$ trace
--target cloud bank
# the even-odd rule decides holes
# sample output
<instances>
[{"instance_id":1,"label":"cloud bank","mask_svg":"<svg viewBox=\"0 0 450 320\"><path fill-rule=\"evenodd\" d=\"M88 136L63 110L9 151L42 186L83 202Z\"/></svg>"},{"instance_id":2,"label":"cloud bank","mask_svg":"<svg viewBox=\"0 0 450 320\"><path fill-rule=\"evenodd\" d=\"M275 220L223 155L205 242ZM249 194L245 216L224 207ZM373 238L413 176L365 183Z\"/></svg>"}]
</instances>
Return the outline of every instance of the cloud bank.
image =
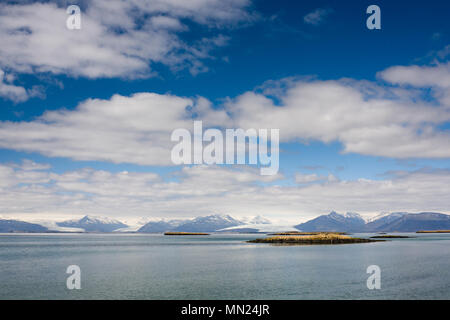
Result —
<instances>
[{"instance_id":1,"label":"cloud bank","mask_svg":"<svg viewBox=\"0 0 450 320\"><path fill-rule=\"evenodd\" d=\"M277 182L284 180L283 176L261 176L258 171L248 168L236 168L208 166L185 167L167 180L155 173L139 172L125 172L112 173L107 171L88 169L55 173L47 166L27 161L20 165L0 165L0 213L5 217L13 217L27 219L59 219L85 214L104 215L129 221L138 221L140 217L155 218L186 218L214 213L229 214L238 217L244 217L261 214L274 221L289 221L293 223L304 221L331 210L359 212L366 216L385 211L409 211L414 212L427 210L448 212L448 195L450 191L450 172L446 170L424 170L391 173L385 180L358 179L349 181L334 179L307 179L312 183L292 185L281 185Z\"/></svg>"}]
</instances>

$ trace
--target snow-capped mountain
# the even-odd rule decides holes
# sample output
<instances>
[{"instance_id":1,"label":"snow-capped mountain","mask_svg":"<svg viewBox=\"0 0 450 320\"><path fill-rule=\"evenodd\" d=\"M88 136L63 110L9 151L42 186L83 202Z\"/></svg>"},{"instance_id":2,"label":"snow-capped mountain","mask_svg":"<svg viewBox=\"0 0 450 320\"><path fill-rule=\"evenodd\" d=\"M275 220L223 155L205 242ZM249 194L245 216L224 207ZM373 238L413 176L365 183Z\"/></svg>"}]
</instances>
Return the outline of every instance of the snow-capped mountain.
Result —
<instances>
[{"instance_id":1,"label":"snow-capped mountain","mask_svg":"<svg viewBox=\"0 0 450 320\"><path fill-rule=\"evenodd\" d=\"M360 215L355 213L339 214L335 212L331 212L330 214L321 216L294 227L302 231L328 231L351 232L415 232L419 230L429 230L450 229L450 215L432 212L410 213L405 212L383 213L372 218L365 222Z\"/></svg>"},{"instance_id":2,"label":"snow-capped mountain","mask_svg":"<svg viewBox=\"0 0 450 320\"><path fill-rule=\"evenodd\" d=\"M164 232L168 231L183 232L212 232L229 227L245 224L241 221L237 220L232 217L228 215L209 215L211 216L198 217L193 219L187 220L168 220L153 221L148 223L139 229L138 232Z\"/></svg>"},{"instance_id":3,"label":"snow-capped mountain","mask_svg":"<svg viewBox=\"0 0 450 320\"><path fill-rule=\"evenodd\" d=\"M194 219L180 225L172 231L185 232L212 232L229 227L237 226L245 223L239 221L228 215L209 215L211 216L199 217Z\"/></svg>"},{"instance_id":4,"label":"snow-capped mountain","mask_svg":"<svg viewBox=\"0 0 450 320\"><path fill-rule=\"evenodd\" d=\"M218 230L218 232L228 232L249 233L269 233L280 232L299 231L291 225L279 224L270 224L264 223L266 224L247 224L231 227Z\"/></svg>"},{"instance_id":5,"label":"snow-capped mountain","mask_svg":"<svg viewBox=\"0 0 450 320\"><path fill-rule=\"evenodd\" d=\"M84 229L80 228L68 227L63 227L58 225L58 222L45 220L37 220L32 222L40 225L46 228L51 232L69 232L76 233L85 232Z\"/></svg>"},{"instance_id":6,"label":"snow-capped mountain","mask_svg":"<svg viewBox=\"0 0 450 320\"><path fill-rule=\"evenodd\" d=\"M327 215L323 215L316 218L295 226L298 230L307 232L320 231L352 232L360 232L365 230L365 221L360 215L356 213L352 213L340 214L333 211Z\"/></svg>"},{"instance_id":7,"label":"snow-capped mountain","mask_svg":"<svg viewBox=\"0 0 450 320\"><path fill-rule=\"evenodd\" d=\"M366 230L370 232L370 231L374 232L381 231L387 227L387 225L393 222L398 219L399 219L408 214L407 212L395 212L393 213L382 213L373 217L373 218L367 220Z\"/></svg>"},{"instance_id":8,"label":"snow-capped mountain","mask_svg":"<svg viewBox=\"0 0 450 320\"><path fill-rule=\"evenodd\" d=\"M60 227L78 228L82 229L86 232L112 232L117 230L117 229L129 227L127 225L117 220L107 217L103 217L89 216L88 215L78 220L69 220L55 223Z\"/></svg>"},{"instance_id":9,"label":"snow-capped mountain","mask_svg":"<svg viewBox=\"0 0 450 320\"><path fill-rule=\"evenodd\" d=\"M241 221L247 225L253 225L268 224L272 224L272 222L268 219L259 215L252 217L246 217L241 219Z\"/></svg>"},{"instance_id":10,"label":"snow-capped mountain","mask_svg":"<svg viewBox=\"0 0 450 320\"><path fill-rule=\"evenodd\" d=\"M67 220L62 222L42 221L27 222L10 219L0 219L0 233L19 232L129 232L160 233L168 231L189 232L274 232L299 230L308 232L319 231L362 232L414 232L420 230L450 230L450 215L432 212L410 213L405 212L383 213L369 219L365 222L359 214L355 213L340 214L333 211L327 215L323 215L295 226L280 223L276 224L272 223L267 219L260 216L245 218L239 220L227 215L213 215L184 220L176 219L170 220L153 218L139 221L139 225L128 226L120 221L111 218L87 216L80 219ZM144 221L150 221L143 225Z\"/></svg>"},{"instance_id":11,"label":"snow-capped mountain","mask_svg":"<svg viewBox=\"0 0 450 320\"><path fill-rule=\"evenodd\" d=\"M244 224L236 226L226 228L218 230L220 232L229 232L252 233L267 233L289 231L298 231L297 229L285 222L280 222L274 223L268 219L264 217L260 216L253 217L249 217L240 219Z\"/></svg>"},{"instance_id":12,"label":"snow-capped mountain","mask_svg":"<svg viewBox=\"0 0 450 320\"><path fill-rule=\"evenodd\" d=\"M395 213L381 218L372 222L367 225L367 230L372 232L376 231L393 232L415 232L419 230L450 230L450 215L432 212L410 213L401 213Z\"/></svg>"},{"instance_id":13,"label":"snow-capped mountain","mask_svg":"<svg viewBox=\"0 0 450 320\"><path fill-rule=\"evenodd\" d=\"M145 224L142 226L137 230L138 232L149 233L160 233L173 230L174 229L183 224L189 221L190 220L166 220L162 219L158 221L150 221Z\"/></svg>"}]
</instances>

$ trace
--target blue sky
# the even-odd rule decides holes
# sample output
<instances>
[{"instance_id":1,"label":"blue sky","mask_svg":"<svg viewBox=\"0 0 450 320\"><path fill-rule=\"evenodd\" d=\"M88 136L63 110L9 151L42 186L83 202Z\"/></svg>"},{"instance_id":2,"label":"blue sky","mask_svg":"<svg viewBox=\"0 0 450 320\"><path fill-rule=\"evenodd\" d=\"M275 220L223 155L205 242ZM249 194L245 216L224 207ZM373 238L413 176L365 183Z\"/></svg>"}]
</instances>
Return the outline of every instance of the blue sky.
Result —
<instances>
[{"instance_id":1,"label":"blue sky","mask_svg":"<svg viewBox=\"0 0 450 320\"><path fill-rule=\"evenodd\" d=\"M143 15L131 16L132 7L110 7L103 1L94 2L96 6L80 0L82 30L62 30L49 35L51 28L39 28L45 15L58 26L67 19L65 1L22 1L18 4L6 3L0 7L0 24L6 31L0 34L1 42L13 44L0 50L0 68L6 76L0 87L0 162L11 181L1 188L5 200L18 191L25 204L16 206L10 201L0 207L0 215L12 216L56 218L87 213L124 218L190 216L217 212L240 216L262 214L275 219L302 220L330 210L355 211L368 215L390 210L450 210L448 196L434 200L440 194L407 201L421 190L442 190L450 175L448 97L450 22L448 18L450 4L445 1L305 1L239 1L229 2L211 1L200 8L174 2L166 6L150 0ZM101 123L96 131L94 98L109 104L115 95L131 98L135 93L149 93L198 101L199 97L210 102L208 113L246 109L251 116L229 119L235 124L257 124L258 108L258 97L272 101L271 110L286 107L294 112L291 120L287 111L279 114L280 119L290 119L289 130L281 128L280 177L267 181L257 176L239 185L233 167L208 168L180 167L159 160L147 161L137 160L115 149L84 147L90 138L105 146L115 139ZM142 187L165 192L189 209L184 210L167 199L148 199L131 191L129 195L137 204L129 207L125 198L112 209L102 202L115 194L98 194L93 191L95 172L110 172L112 178L123 171L156 174L162 187L149 180ZM310 92L319 96L337 83L339 90L353 90L364 97L367 89L376 92L376 98L363 97L361 101L376 99L383 111L373 117L384 123L372 123L370 119L371 105L360 111L356 96L348 115L344 93L338 102L331 97L319 107L326 113L329 107L333 129L322 127L323 122L304 121L313 127L295 131L295 117L305 115L293 97ZM208 170L224 170L231 176L218 183L220 193L232 196L239 188L253 189L261 195L273 193L273 188L285 188L288 205L278 200L256 206L257 197L248 202L240 198L234 207L218 200L217 193L207 195L208 185L200 186L190 180L193 176L189 170L202 170L213 180ZM376 3L381 9L381 30L367 30L365 8ZM375 184L355 200L344 198L343 189L363 179ZM84 139L66 138L57 145L60 128L73 125L74 130L87 128ZM36 180L22 177L34 171L24 169L23 160L50 166L36 171L43 176ZM123 28L123 42L96 38L95 27L104 28L105 35L114 39L115 34L107 28ZM145 23L161 16L170 19L171 27L153 23L148 30L155 36L137 34ZM376 183L399 185L393 192L398 198L380 201L386 194ZM94 172L68 185L63 184L69 172ZM322 192L325 198L329 192L340 194L325 199L323 205L312 205ZM359 113L364 124L356 134L351 128ZM108 48L105 59L94 57L100 46ZM313 12L320 17L315 23L308 23L305 17ZM190 188L206 194L204 199L184 191ZM373 133L387 129L395 133L373 138ZM57 115L66 112L55 120L38 118L47 113ZM80 57L75 53L67 57L67 51L82 45ZM6 17L23 13L25 22L11 20ZM47 124L36 132L29 128L43 121ZM10 32L29 28L32 36ZM442 180L431 186L423 181L434 181L434 174ZM110 8L115 19L108 21L106 8ZM46 35L56 41L45 48ZM140 150L160 144L156 144L135 146ZM370 204L365 207L363 200L371 194ZM384 139L393 145L388 148L382 145ZM309 176L308 184L301 183L303 176ZM271 116L266 113L264 123L270 123ZM32 138L39 131L47 137ZM404 180L411 184L411 191L405 188ZM246 93L254 95L240 103ZM84 103L86 112L76 113ZM269 92L281 88L275 97ZM67 192L73 199L61 198ZM147 113L161 112L156 107ZM127 42L139 48L136 52ZM191 207L202 207L193 213ZM139 26L130 27L129 20ZM105 186L118 183L110 180ZM82 51L94 50L84 56Z\"/></svg>"}]
</instances>

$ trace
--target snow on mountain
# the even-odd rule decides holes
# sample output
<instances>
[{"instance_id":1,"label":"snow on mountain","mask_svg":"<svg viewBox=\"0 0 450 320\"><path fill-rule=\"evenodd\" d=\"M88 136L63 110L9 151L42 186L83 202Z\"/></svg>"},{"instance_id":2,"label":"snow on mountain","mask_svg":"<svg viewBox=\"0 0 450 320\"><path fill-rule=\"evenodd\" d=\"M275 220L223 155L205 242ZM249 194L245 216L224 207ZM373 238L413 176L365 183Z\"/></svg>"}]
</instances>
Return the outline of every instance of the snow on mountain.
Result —
<instances>
[{"instance_id":1,"label":"snow on mountain","mask_svg":"<svg viewBox=\"0 0 450 320\"><path fill-rule=\"evenodd\" d=\"M218 230L216 231L223 232L254 232L269 233L278 232L299 231L295 227L291 225L287 225L271 224L263 223L265 224L247 224L231 227L226 228Z\"/></svg>"},{"instance_id":2,"label":"snow on mountain","mask_svg":"<svg viewBox=\"0 0 450 320\"><path fill-rule=\"evenodd\" d=\"M202 216L187 220L167 220L151 221L138 229L138 232L143 232L154 233L170 231L181 232L213 232L224 228L236 226L244 224L244 222L238 220L228 215L217 215Z\"/></svg>"},{"instance_id":3,"label":"snow on mountain","mask_svg":"<svg viewBox=\"0 0 450 320\"><path fill-rule=\"evenodd\" d=\"M361 215L357 213L348 212L344 214L345 219L346 218L353 219L364 220Z\"/></svg>"},{"instance_id":4,"label":"snow on mountain","mask_svg":"<svg viewBox=\"0 0 450 320\"><path fill-rule=\"evenodd\" d=\"M351 232L414 232L420 230L450 229L450 215L432 212L410 213L404 212L382 213L364 221L360 215L354 213L340 214L333 211L329 214L320 216L316 218L295 226L298 229L302 231L328 231Z\"/></svg>"},{"instance_id":5,"label":"snow on mountain","mask_svg":"<svg viewBox=\"0 0 450 320\"><path fill-rule=\"evenodd\" d=\"M106 217L90 216L87 215L82 218L78 220L74 219L56 223L57 226L62 227L77 228L82 229L87 232L112 232L118 229L129 227L127 225L117 220L110 218Z\"/></svg>"},{"instance_id":6,"label":"snow on mountain","mask_svg":"<svg viewBox=\"0 0 450 320\"><path fill-rule=\"evenodd\" d=\"M386 232L414 232L420 230L437 230L441 229L446 230L450 229L450 216L446 214L431 212L412 213L396 212L366 224L368 231L377 232L381 231Z\"/></svg>"},{"instance_id":7,"label":"snow on mountain","mask_svg":"<svg viewBox=\"0 0 450 320\"><path fill-rule=\"evenodd\" d=\"M173 230L175 228L189 221L190 220L183 220L177 219L171 220L161 219L159 220L152 220L137 229L138 232L151 233L160 233Z\"/></svg>"},{"instance_id":8,"label":"snow on mountain","mask_svg":"<svg viewBox=\"0 0 450 320\"><path fill-rule=\"evenodd\" d=\"M268 219L259 215L255 216L242 218L241 221L248 225L257 224L272 224L272 222Z\"/></svg>"},{"instance_id":9,"label":"snow on mountain","mask_svg":"<svg viewBox=\"0 0 450 320\"><path fill-rule=\"evenodd\" d=\"M81 228L67 227L63 227L58 225L57 222L51 221L43 221L40 220L35 222L45 227L50 231L63 232L84 232L85 230Z\"/></svg>"},{"instance_id":10,"label":"snow on mountain","mask_svg":"<svg viewBox=\"0 0 450 320\"><path fill-rule=\"evenodd\" d=\"M409 213L405 212L392 212L394 213L388 212L383 212L367 219L366 220L367 224L368 223L381 219L385 217L389 217L388 219L392 220L400 217Z\"/></svg>"},{"instance_id":11,"label":"snow on mountain","mask_svg":"<svg viewBox=\"0 0 450 320\"><path fill-rule=\"evenodd\" d=\"M354 232L361 231L365 229L365 222L360 215L356 213L352 213L340 214L334 211L327 215L323 215L316 218L295 226L298 230L303 231L309 232L318 231L326 231L349 232Z\"/></svg>"},{"instance_id":12,"label":"snow on mountain","mask_svg":"<svg viewBox=\"0 0 450 320\"><path fill-rule=\"evenodd\" d=\"M244 223L228 215L209 215L211 216L198 217L192 220L182 224L175 228L173 231L184 232L212 232L229 227L237 226L239 225L243 225Z\"/></svg>"},{"instance_id":13,"label":"snow on mountain","mask_svg":"<svg viewBox=\"0 0 450 320\"><path fill-rule=\"evenodd\" d=\"M378 215L367 221L366 228L367 231L384 231L383 229L387 228L387 224L388 225L408 214L407 212L395 212L393 213L382 213Z\"/></svg>"}]
</instances>

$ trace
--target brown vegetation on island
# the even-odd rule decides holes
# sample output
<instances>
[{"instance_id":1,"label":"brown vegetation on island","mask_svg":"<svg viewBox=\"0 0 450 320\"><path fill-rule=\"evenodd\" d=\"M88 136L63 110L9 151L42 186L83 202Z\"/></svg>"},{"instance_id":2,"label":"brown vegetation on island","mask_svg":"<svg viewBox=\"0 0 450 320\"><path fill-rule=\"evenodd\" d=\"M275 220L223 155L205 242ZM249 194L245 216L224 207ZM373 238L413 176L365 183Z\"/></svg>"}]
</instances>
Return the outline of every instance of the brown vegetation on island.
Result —
<instances>
[{"instance_id":1,"label":"brown vegetation on island","mask_svg":"<svg viewBox=\"0 0 450 320\"><path fill-rule=\"evenodd\" d=\"M344 232L329 232L325 231L309 232L291 231L287 231L289 232L284 232L274 233L268 234L271 235L278 235L282 236L289 235L312 235L325 234L329 234L344 235L348 233Z\"/></svg>"},{"instance_id":2,"label":"brown vegetation on island","mask_svg":"<svg viewBox=\"0 0 450 320\"><path fill-rule=\"evenodd\" d=\"M450 230L420 230L415 233L450 233Z\"/></svg>"},{"instance_id":3,"label":"brown vegetation on island","mask_svg":"<svg viewBox=\"0 0 450 320\"><path fill-rule=\"evenodd\" d=\"M252 243L260 243L283 244L296 244L300 245L317 244L335 244L358 243L363 243L385 241L383 240L379 240L360 238L354 238L347 235L340 234L336 233L330 233L323 232L310 235L298 235L276 236L262 239L258 239L246 241Z\"/></svg>"}]
</instances>

